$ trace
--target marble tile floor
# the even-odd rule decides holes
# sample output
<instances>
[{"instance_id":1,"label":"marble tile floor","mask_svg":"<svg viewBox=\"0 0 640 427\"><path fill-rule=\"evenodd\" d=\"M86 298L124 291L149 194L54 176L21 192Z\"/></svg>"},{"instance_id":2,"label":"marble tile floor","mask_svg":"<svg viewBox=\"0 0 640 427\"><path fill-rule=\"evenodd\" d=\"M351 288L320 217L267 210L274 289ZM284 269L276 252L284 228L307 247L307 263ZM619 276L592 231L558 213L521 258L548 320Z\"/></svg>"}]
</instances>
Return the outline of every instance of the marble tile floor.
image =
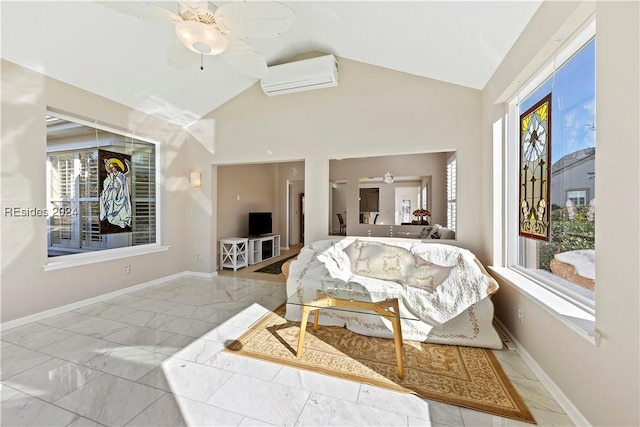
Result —
<instances>
[{"instance_id":1,"label":"marble tile floor","mask_svg":"<svg viewBox=\"0 0 640 427\"><path fill-rule=\"evenodd\" d=\"M528 424L384 389L223 352L225 342L235 339L263 315L281 305L285 299L284 283L225 276L207 279L188 276L170 281L5 331L1 335L1 393L0 426L283 426L287 425L308 426L523 426ZM571 421L518 355L507 349L494 352L541 426L571 426Z\"/></svg>"}]
</instances>

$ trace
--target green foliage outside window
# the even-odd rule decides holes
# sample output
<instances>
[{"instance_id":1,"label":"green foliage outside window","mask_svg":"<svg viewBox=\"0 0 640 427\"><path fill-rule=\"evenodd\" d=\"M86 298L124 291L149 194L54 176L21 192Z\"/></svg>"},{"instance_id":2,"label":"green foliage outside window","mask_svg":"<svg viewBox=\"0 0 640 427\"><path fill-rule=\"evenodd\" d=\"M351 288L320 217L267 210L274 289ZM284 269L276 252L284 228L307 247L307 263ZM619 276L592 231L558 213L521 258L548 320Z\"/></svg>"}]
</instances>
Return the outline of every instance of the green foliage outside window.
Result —
<instances>
[{"instance_id":1,"label":"green foliage outside window","mask_svg":"<svg viewBox=\"0 0 640 427\"><path fill-rule=\"evenodd\" d=\"M551 272L550 263L556 253L582 249L595 249L595 229L594 208L591 206L570 206L553 210L551 213L551 238L549 243L539 243L539 267Z\"/></svg>"}]
</instances>

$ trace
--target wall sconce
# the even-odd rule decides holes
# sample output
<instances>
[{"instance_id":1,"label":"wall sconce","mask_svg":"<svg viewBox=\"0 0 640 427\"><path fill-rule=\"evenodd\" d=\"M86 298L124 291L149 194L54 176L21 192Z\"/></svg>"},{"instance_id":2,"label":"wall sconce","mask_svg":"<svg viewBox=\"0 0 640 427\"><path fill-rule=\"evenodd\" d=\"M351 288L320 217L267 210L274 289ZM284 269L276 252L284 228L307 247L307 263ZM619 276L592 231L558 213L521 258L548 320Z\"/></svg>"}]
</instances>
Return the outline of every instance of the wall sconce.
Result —
<instances>
[{"instance_id":1,"label":"wall sconce","mask_svg":"<svg viewBox=\"0 0 640 427\"><path fill-rule=\"evenodd\" d=\"M201 172L199 171L191 171L190 174L190 183L192 187L196 188L201 187Z\"/></svg>"},{"instance_id":2,"label":"wall sconce","mask_svg":"<svg viewBox=\"0 0 640 427\"><path fill-rule=\"evenodd\" d=\"M389 172L387 172L383 177L383 182L386 184L390 184L394 182L395 177Z\"/></svg>"}]
</instances>

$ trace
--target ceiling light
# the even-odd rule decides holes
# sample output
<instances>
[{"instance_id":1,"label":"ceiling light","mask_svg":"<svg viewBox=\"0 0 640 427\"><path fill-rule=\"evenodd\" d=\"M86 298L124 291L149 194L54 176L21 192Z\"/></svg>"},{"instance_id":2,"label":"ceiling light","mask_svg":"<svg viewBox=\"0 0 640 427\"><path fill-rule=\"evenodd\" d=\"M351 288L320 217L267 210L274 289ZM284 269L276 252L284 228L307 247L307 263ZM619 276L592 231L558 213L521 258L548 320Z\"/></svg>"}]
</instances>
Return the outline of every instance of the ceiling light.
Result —
<instances>
[{"instance_id":1,"label":"ceiling light","mask_svg":"<svg viewBox=\"0 0 640 427\"><path fill-rule=\"evenodd\" d=\"M389 172L387 172L383 177L383 182L386 184L390 184L394 182L394 176Z\"/></svg>"},{"instance_id":2,"label":"ceiling light","mask_svg":"<svg viewBox=\"0 0 640 427\"><path fill-rule=\"evenodd\" d=\"M181 21L176 24L175 30L177 38L189 49L195 52L207 55L216 55L221 53L227 48L228 40L218 30L213 24L207 24L197 21Z\"/></svg>"}]
</instances>

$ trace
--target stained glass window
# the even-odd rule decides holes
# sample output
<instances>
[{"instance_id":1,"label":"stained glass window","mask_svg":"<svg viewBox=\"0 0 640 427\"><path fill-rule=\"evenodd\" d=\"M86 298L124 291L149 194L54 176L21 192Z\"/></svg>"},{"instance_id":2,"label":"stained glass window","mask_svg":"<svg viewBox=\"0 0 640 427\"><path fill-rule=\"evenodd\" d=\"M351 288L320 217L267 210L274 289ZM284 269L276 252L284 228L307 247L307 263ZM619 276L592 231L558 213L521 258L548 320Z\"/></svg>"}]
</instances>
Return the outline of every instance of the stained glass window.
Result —
<instances>
[{"instance_id":1,"label":"stained glass window","mask_svg":"<svg viewBox=\"0 0 640 427\"><path fill-rule=\"evenodd\" d=\"M549 167L551 140L551 94L549 94L520 116L520 195L519 199L520 213L520 236L549 241L549 199L550 171Z\"/></svg>"}]
</instances>

